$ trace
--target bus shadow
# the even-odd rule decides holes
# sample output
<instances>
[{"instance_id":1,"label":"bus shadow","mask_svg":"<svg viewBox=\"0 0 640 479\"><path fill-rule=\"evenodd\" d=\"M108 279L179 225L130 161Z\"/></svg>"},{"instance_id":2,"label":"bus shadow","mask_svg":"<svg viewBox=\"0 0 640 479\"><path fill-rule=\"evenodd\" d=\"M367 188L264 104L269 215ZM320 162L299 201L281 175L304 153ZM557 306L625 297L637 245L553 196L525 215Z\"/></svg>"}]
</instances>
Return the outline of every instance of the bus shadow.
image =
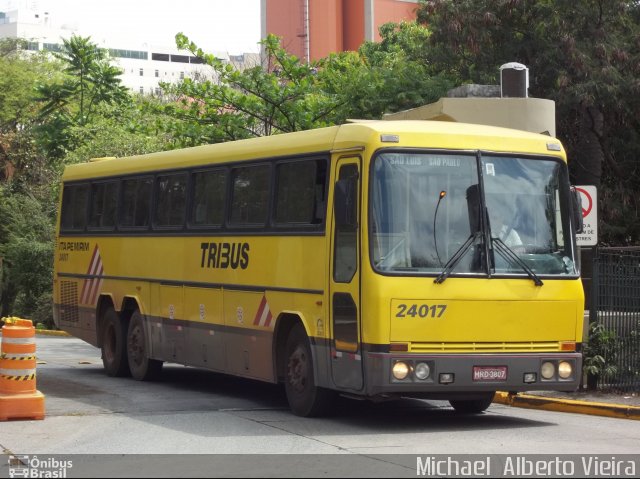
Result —
<instances>
[{"instance_id":1,"label":"bus shadow","mask_svg":"<svg viewBox=\"0 0 640 479\"><path fill-rule=\"evenodd\" d=\"M552 422L528 419L509 415L505 406L493 405L483 414L461 414L454 411L447 401L428 400L408 398L382 402L375 402L338 396L332 408L324 418L298 418L290 412L283 386L271 384L199 370L193 370L191 379L183 375L183 371L177 370L175 376L165 378L178 387L201 391L232 398L236 405L233 409L243 416L253 418L252 410L274 410L271 415L261 411L258 415L257 420L262 418L266 421L274 420L294 424L308 422L313 422L314 429L317 433L344 434L353 434L354 428L362 430L362 434L383 431L387 433L429 432L464 430L531 428L553 426ZM213 375L216 380L206 385L197 379L201 376ZM249 400L254 406L245 409L241 404ZM499 414L494 408L501 408ZM287 423L286 429L291 429Z\"/></svg>"},{"instance_id":2,"label":"bus shadow","mask_svg":"<svg viewBox=\"0 0 640 479\"><path fill-rule=\"evenodd\" d=\"M100 367L75 370L64 379L72 382L75 375L79 378L75 385L66 384L58 378L50 384L46 381L43 387L50 390L49 394L68 397L120 413L152 416L157 414L223 411L247 415L260 411L262 417L269 414L280 421L302 421L290 412L283 386L173 364L164 366L161 378L155 382L141 382L126 378L108 378ZM504 406L491 406L485 413L473 415L456 413L447 402L405 398L381 403L338 397L326 418L312 420L320 429L324 429L323 424L335 433L337 423L347 424L368 430L399 432L431 431L463 429L543 427L553 423L521 418L504 414L504 409L495 414L496 409Z\"/></svg>"},{"instance_id":3,"label":"bus shadow","mask_svg":"<svg viewBox=\"0 0 640 479\"><path fill-rule=\"evenodd\" d=\"M278 424L279 429L296 434L331 435L425 433L547 427L556 423L518 417L505 414L502 406L491 406L485 413L473 415L456 413L446 401L434 401L405 398L381 403L338 397L328 415L321 418L300 418L290 413L283 386L217 373L201 369L172 365L164 366L161 378L156 382L141 382L126 378L111 378L106 376L103 369L95 365L87 368L65 370L59 369L50 375L45 372L39 382L39 388L48 396L73 401L75 405L66 404L56 409L56 415L73 415L83 410L87 414L109 412L133 417L137 420L181 431L209 435L199 425L181 421L169 424L159 417L168 415L213 413L220 412L233 415L239 420L248 420L265 424ZM206 420L215 420L215 415ZM209 434L215 436L215 430Z\"/></svg>"},{"instance_id":4,"label":"bus shadow","mask_svg":"<svg viewBox=\"0 0 640 479\"><path fill-rule=\"evenodd\" d=\"M503 411L498 412L495 405L490 406L484 413L474 414L465 414L457 413L446 401L405 398L381 403L377 403L340 398L337 402L335 413L332 418L345 424L373 432L382 430L386 433L398 433L456 431L463 431L532 428L552 426L556 423L505 415Z\"/></svg>"}]
</instances>

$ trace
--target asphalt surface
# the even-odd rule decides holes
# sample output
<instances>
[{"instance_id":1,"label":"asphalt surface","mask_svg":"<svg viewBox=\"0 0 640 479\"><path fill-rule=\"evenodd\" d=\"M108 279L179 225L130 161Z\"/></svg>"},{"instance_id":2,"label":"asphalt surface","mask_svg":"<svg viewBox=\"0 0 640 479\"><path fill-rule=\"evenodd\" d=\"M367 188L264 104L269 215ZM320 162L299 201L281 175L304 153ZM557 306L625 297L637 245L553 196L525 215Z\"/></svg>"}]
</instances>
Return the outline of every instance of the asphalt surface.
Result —
<instances>
[{"instance_id":1,"label":"asphalt surface","mask_svg":"<svg viewBox=\"0 0 640 479\"><path fill-rule=\"evenodd\" d=\"M511 396L506 393L497 393L495 403L511 406L584 414L600 416L640 420L640 392L624 393L580 390L572 393L548 391L532 391ZM36 331L39 336L68 336L64 331Z\"/></svg>"},{"instance_id":2,"label":"asphalt surface","mask_svg":"<svg viewBox=\"0 0 640 479\"><path fill-rule=\"evenodd\" d=\"M46 396L46 416L44 420L14 420L0 423L0 446L5 456L36 455L40 458L73 456L74 468L66 477L137 477L232 476L250 477L416 477L416 455L447 455L458 454L491 455L498 462L508 454L593 454L637 457L640 429L633 420L543 410L545 405L527 409L495 403L483 415L457 415L446 401L405 400L379 404L341 398L330 418L298 418L289 411L282 387L175 365L165 365L161 381L149 383L105 376L99 350L73 338L38 337L38 387ZM0 459L0 477L8 475L7 462Z\"/></svg>"}]
</instances>

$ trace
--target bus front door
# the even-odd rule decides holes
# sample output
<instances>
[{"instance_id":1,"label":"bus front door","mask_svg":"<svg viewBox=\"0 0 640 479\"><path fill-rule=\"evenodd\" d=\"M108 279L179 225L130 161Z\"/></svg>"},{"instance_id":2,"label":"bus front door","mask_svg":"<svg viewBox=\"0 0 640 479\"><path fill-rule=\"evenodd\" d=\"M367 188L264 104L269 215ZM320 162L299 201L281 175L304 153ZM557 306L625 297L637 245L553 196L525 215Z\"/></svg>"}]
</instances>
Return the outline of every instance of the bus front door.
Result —
<instances>
[{"instance_id":1,"label":"bus front door","mask_svg":"<svg viewBox=\"0 0 640 479\"><path fill-rule=\"evenodd\" d=\"M330 297L331 331L331 353L332 375L335 385L340 388L358 391L363 388L363 372L360 342L360 268L359 260L360 254L359 228L360 216L360 158L346 158L339 160L336 179L334 186L334 210L332 226L332 257L329 293Z\"/></svg>"}]
</instances>

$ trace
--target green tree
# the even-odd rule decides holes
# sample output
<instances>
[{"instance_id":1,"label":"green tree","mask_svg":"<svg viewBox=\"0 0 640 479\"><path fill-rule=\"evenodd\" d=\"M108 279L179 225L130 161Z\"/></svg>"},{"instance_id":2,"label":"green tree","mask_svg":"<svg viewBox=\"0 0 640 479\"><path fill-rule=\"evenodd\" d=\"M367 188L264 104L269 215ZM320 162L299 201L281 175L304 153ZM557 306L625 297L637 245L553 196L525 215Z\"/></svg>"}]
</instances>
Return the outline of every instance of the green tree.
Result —
<instances>
[{"instance_id":1,"label":"green tree","mask_svg":"<svg viewBox=\"0 0 640 479\"><path fill-rule=\"evenodd\" d=\"M164 126L165 118L157 113L158 105L158 100L151 97L140 96L133 100L132 105L103 105L98 109L98 113L90 124L75 126L70 129L69 133L72 138L79 137L73 142L80 145L65 156L64 160L65 164L81 163L93 158L114 156L119 157L136 155L172 149L176 147L177 143L173 137L167 133ZM82 137L92 138L87 142L81 142Z\"/></svg>"},{"instance_id":2,"label":"green tree","mask_svg":"<svg viewBox=\"0 0 640 479\"><path fill-rule=\"evenodd\" d=\"M589 335L587 344L585 344L583 369L587 374L587 385L589 389L593 390L597 389L598 380L603 379L607 379L612 380L618 374L617 357L619 346L619 342L615 331L606 328L602 323L592 322L589 328Z\"/></svg>"},{"instance_id":3,"label":"green tree","mask_svg":"<svg viewBox=\"0 0 640 479\"><path fill-rule=\"evenodd\" d=\"M266 60L264 64L241 70L201 50L183 34L179 33L176 37L177 48L188 50L211 68L211 76L207 78L187 79L177 84L163 84L164 92L174 100L165 106L164 111L173 120L171 127L175 137L180 138L183 146L187 146L253 137L320 127L330 124L332 115L340 105L341 100L334 95L327 94L320 89L316 66L302 62L296 57L287 53L281 46L277 37L271 35L263 41Z\"/></svg>"},{"instance_id":4,"label":"green tree","mask_svg":"<svg viewBox=\"0 0 640 479\"><path fill-rule=\"evenodd\" d=\"M91 157L132 155L167 149L173 146L170 137L160 132L159 120L150 106L156 100L141 97L130 103L122 88L111 89L119 72L101 60L90 69L82 67L103 56L78 54L79 59L68 58L69 67L59 74L61 60L52 61L43 55L21 54L18 43L6 46L0 42L0 148L0 165L10 164L12 175L0 184L0 316L20 315L51 325L51 299L54 223L59 193L59 179L64 163L87 161ZM48 102L33 102L37 87L39 92L48 91L53 92Z\"/></svg>"},{"instance_id":5,"label":"green tree","mask_svg":"<svg viewBox=\"0 0 640 479\"><path fill-rule=\"evenodd\" d=\"M54 52L54 56L62 65L63 78L59 82L43 84L37 88L38 98L41 104L40 118L42 122L42 143L49 156L60 159L67 152L79 146L78 137L71 135L71 128L89 124L99 112L100 106L104 104L113 105L121 105L129 102L130 96L120 79L121 71L110 63L108 52L97 47L89 37L72 36L69 40L64 39L60 52Z\"/></svg>"},{"instance_id":6,"label":"green tree","mask_svg":"<svg viewBox=\"0 0 640 479\"><path fill-rule=\"evenodd\" d=\"M16 192L5 186L0 186L0 216L3 220L0 224L0 256L2 260L0 270L0 316L7 316L11 314L20 314L31 317L40 301L50 299L52 279L53 243L52 211L48 210L43 204L31 196ZM49 308L38 320L47 322L51 321L51 311ZM14 308L18 302L18 310Z\"/></svg>"},{"instance_id":7,"label":"green tree","mask_svg":"<svg viewBox=\"0 0 640 479\"><path fill-rule=\"evenodd\" d=\"M383 114L418 107L435 101L445 94L454 84L450 76L433 70L424 46L430 34L427 28L415 23L403 22L399 24L385 24L380 28L381 42L365 42L357 52L348 52L333 54L317 63L323 89L340 98L341 107L335 118L336 122L340 122L347 118L380 119Z\"/></svg>"},{"instance_id":8,"label":"green tree","mask_svg":"<svg viewBox=\"0 0 640 479\"><path fill-rule=\"evenodd\" d=\"M27 159L33 151L31 143L33 139L31 128L37 123L38 108L33 100L35 88L44 79L56 76L53 65L41 54L25 54L21 50L26 43L21 40L0 39L0 181L5 181L11 176L31 173L39 169L35 163L30 163Z\"/></svg>"},{"instance_id":9,"label":"green tree","mask_svg":"<svg viewBox=\"0 0 640 479\"><path fill-rule=\"evenodd\" d=\"M60 52L54 52L54 56L63 63L63 71L66 75L62 83L42 87L42 98L45 102L42 108L42 114L46 115L63 110L75 120L75 124L82 125L88 123L100 103L118 104L128 101L129 96L125 87L121 85L120 75L121 71L110 63L110 58L107 50L99 48L87 37L73 36L69 39L64 39Z\"/></svg>"},{"instance_id":10,"label":"green tree","mask_svg":"<svg viewBox=\"0 0 640 479\"><path fill-rule=\"evenodd\" d=\"M639 3L633 0L480 0L421 0L418 15L419 20L428 24L432 34L424 45L431 53L434 67L457 76L464 82L497 83L498 67L504 63L515 61L526 64L531 70L531 95L556 101L558 135L567 147L573 180L578 184L602 185L601 193L602 231L605 242L627 244L640 242L640 196L638 190L640 175L638 160L640 121L640 82L638 78L640 25L639 20Z\"/></svg>"},{"instance_id":11,"label":"green tree","mask_svg":"<svg viewBox=\"0 0 640 479\"><path fill-rule=\"evenodd\" d=\"M26 43L22 40L0 40L0 308L0 317L12 314L24 314L40 321L51 321L50 291L51 287L51 267L53 250L52 229L55 203L51 194L51 185L57 183L57 171L37 147L38 139L34 128L38 123L38 106L33 101L36 85L57 76L54 66L43 54L22 51ZM45 305L36 313L35 304Z\"/></svg>"},{"instance_id":12,"label":"green tree","mask_svg":"<svg viewBox=\"0 0 640 479\"><path fill-rule=\"evenodd\" d=\"M181 141L180 147L302 130L342 123L349 118L380 118L384 112L414 107L436 99L452 85L446 77L434 75L427 64L419 59L418 40L428 35L424 28L414 24L386 25L383 30L383 42L380 47L373 43L367 44L358 52L337 53L308 65L283 49L278 38L272 35L262 42L266 53L264 63L242 71L204 52L182 34L175 36L178 47L189 51L211 68L211 78L185 79L182 83L162 86L171 99L164 107L173 136ZM410 54L404 52L400 40L415 47Z\"/></svg>"}]
</instances>

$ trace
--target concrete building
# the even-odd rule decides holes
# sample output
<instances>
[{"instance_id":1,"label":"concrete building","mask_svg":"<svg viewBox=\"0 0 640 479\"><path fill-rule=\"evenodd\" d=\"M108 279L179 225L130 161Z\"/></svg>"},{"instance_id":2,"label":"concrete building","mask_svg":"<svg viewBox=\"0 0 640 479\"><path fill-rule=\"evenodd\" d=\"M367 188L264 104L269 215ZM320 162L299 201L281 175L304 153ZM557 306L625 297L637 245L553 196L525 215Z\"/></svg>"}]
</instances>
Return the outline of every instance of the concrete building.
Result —
<instances>
[{"instance_id":1,"label":"concrete building","mask_svg":"<svg viewBox=\"0 0 640 479\"><path fill-rule=\"evenodd\" d=\"M426 120L445 121L480 124L510 128L537 133L547 134L554 137L556 133L555 116L555 102L547 99L531 98L502 98L497 95L493 97L479 97L471 95L465 97L444 97L434 103L408 110L384 115L383 120Z\"/></svg>"},{"instance_id":2,"label":"concrete building","mask_svg":"<svg viewBox=\"0 0 640 479\"><path fill-rule=\"evenodd\" d=\"M76 25L65 24L63 19L55 18L55 12L44 10L37 0L0 0L0 38L21 38L29 41L27 49L33 51L59 51L63 39L67 39L74 35L88 37L100 47L109 50L114 62L123 70L122 83L133 92L147 94L160 94L159 82L175 82L187 77L194 77L200 75L207 77L214 76L211 68L202 64L199 60L185 51L180 51L173 46L152 45L142 42L138 44L121 42L98 37ZM222 52L210 52L224 61L229 61L239 67L255 65L259 60L256 54L237 55L232 57Z\"/></svg>"},{"instance_id":3,"label":"concrete building","mask_svg":"<svg viewBox=\"0 0 640 479\"><path fill-rule=\"evenodd\" d=\"M316 60L327 56L333 52L356 50L365 41L379 41L378 28L385 23L392 22L398 23L403 20L415 20L415 13L419 0L261 0L262 30L262 39L271 33L281 37L283 46L292 54L307 61Z\"/></svg>"},{"instance_id":4,"label":"concrete building","mask_svg":"<svg viewBox=\"0 0 640 479\"><path fill-rule=\"evenodd\" d=\"M556 133L555 112L555 102L547 99L533 98L528 96L529 78L529 69L524 65L512 62L500 66L501 78L501 85L481 85L467 84L449 91L447 96L434 103L396 113L384 115L383 120L427 120L446 121L481 124L510 128L549 135L555 137Z\"/></svg>"}]
</instances>

